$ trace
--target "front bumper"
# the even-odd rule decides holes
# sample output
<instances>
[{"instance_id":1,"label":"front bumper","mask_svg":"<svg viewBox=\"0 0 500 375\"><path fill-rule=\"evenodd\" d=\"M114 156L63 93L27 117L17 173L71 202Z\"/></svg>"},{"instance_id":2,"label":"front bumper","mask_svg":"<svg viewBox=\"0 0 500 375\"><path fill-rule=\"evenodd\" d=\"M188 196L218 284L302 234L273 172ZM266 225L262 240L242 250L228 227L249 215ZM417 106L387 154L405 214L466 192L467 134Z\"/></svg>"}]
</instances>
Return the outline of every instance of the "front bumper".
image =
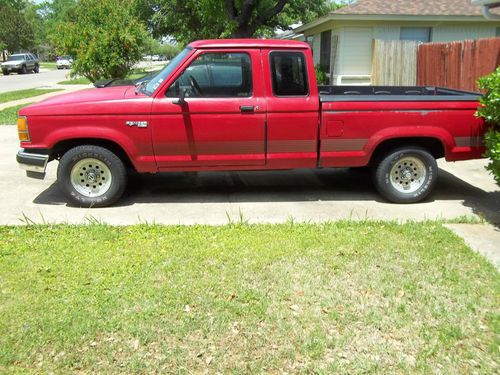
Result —
<instances>
[{"instance_id":1,"label":"front bumper","mask_svg":"<svg viewBox=\"0 0 500 375\"><path fill-rule=\"evenodd\" d=\"M16 158L19 164L20 168L26 170L27 176L32 178L43 179L45 176L46 167L49 160L49 155L47 154L34 153L28 152L24 149L18 151Z\"/></svg>"},{"instance_id":2,"label":"front bumper","mask_svg":"<svg viewBox=\"0 0 500 375\"><path fill-rule=\"evenodd\" d=\"M19 66L3 66L0 68L4 71L11 72L16 72L20 70L22 68Z\"/></svg>"}]
</instances>

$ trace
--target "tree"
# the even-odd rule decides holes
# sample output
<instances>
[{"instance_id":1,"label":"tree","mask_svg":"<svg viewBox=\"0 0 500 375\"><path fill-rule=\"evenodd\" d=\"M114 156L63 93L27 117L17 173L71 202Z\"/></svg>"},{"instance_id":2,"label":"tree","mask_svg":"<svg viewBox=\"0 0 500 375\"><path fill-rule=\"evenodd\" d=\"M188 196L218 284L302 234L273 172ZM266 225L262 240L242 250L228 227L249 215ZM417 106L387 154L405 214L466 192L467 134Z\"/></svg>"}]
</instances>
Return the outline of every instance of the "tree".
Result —
<instances>
[{"instance_id":1,"label":"tree","mask_svg":"<svg viewBox=\"0 0 500 375\"><path fill-rule=\"evenodd\" d=\"M480 88L487 91L481 100L481 104L477 115L484 118L489 125L489 128L486 133L485 138L485 144L487 148L486 156L490 158L490 162L487 167L493 174L498 184L500 184L500 67L494 72L488 76L481 78L478 83Z\"/></svg>"},{"instance_id":2,"label":"tree","mask_svg":"<svg viewBox=\"0 0 500 375\"><path fill-rule=\"evenodd\" d=\"M147 21L150 28L156 36L173 35L179 42L188 43L197 39L239 37L271 36L276 28L288 29L289 25L299 22L307 22L318 16L327 13L330 9L330 3L325 0L158 0L143 0L138 3L139 11L143 19Z\"/></svg>"},{"instance_id":3,"label":"tree","mask_svg":"<svg viewBox=\"0 0 500 375\"><path fill-rule=\"evenodd\" d=\"M34 32L31 24L27 22L25 15L26 2L23 0L0 0L0 51L8 50L10 52L15 52L21 50L28 50L33 46L34 36ZM2 53L4 61L5 59L4 53Z\"/></svg>"},{"instance_id":4,"label":"tree","mask_svg":"<svg viewBox=\"0 0 500 375\"><path fill-rule=\"evenodd\" d=\"M142 48L148 36L145 27L135 14L135 2L128 0L79 0L70 21L59 23L52 37L58 53L71 55L76 58L72 68L72 75L83 75L93 82L100 79L111 78L124 78L135 63L141 59Z\"/></svg>"}]
</instances>

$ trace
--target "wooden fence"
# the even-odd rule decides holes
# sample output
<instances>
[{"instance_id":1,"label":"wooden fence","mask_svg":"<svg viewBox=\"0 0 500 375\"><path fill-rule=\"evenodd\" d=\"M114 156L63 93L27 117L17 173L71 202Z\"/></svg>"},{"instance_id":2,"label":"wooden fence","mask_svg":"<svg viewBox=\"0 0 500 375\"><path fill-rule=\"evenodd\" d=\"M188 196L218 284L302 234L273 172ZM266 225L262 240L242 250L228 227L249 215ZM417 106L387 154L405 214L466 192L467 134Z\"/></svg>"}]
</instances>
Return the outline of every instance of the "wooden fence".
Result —
<instances>
[{"instance_id":1,"label":"wooden fence","mask_svg":"<svg viewBox=\"0 0 500 375\"><path fill-rule=\"evenodd\" d=\"M419 45L418 50L417 85L422 85L441 86L458 89L473 91L479 90L476 84L477 79L494 71L500 64L500 38L489 38L491 39L468 40L459 42L441 43L428 43Z\"/></svg>"},{"instance_id":2,"label":"wooden fence","mask_svg":"<svg viewBox=\"0 0 500 375\"><path fill-rule=\"evenodd\" d=\"M374 42L372 66L372 85L388 85L412 86L416 84L417 76L417 51L418 43L413 41L385 40L380 40L376 39Z\"/></svg>"}]
</instances>

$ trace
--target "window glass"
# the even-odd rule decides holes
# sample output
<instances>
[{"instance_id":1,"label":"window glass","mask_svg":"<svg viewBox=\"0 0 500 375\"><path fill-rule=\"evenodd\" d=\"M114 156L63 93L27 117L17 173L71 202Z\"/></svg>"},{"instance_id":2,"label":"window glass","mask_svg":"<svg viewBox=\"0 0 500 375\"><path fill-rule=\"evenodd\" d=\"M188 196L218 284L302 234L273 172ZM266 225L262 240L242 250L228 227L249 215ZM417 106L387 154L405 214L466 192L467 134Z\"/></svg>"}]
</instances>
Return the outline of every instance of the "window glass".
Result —
<instances>
[{"instance_id":1,"label":"window glass","mask_svg":"<svg viewBox=\"0 0 500 375\"><path fill-rule=\"evenodd\" d=\"M273 91L276 96L303 96L308 95L308 88L305 57L303 53L297 52L271 52L271 67Z\"/></svg>"},{"instance_id":2,"label":"window glass","mask_svg":"<svg viewBox=\"0 0 500 375\"><path fill-rule=\"evenodd\" d=\"M332 33L330 29L329 31L321 32L320 51L320 66L322 71L328 73L330 72L331 52Z\"/></svg>"},{"instance_id":3,"label":"window glass","mask_svg":"<svg viewBox=\"0 0 500 375\"><path fill-rule=\"evenodd\" d=\"M24 59L24 56L22 55L12 55L10 56L9 56L7 61L19 61Z\"/></svg>"},{"instance_id":4,"label":"window glass","mask_svg":"<svg viewBox=\"0 0 500 375\"><path fill-rule=\"evenodd\" d=\"M431 28L427 27L401 27L400 32L400 40L406 40L422 42L426 43L431 41Z\"/></svg>"},{"instance_id":5,"label":"window glass","mask_svg":"<svg viewBox=\"0 0 500 375\"><path fill-rule=\"evenodd\" d=\"M140 90L147 95L151 96L154 92L161 84L182 62L185 58L191 51L191 47L187 47L182 51L165 66L158 74L152 77L150 81L146 83L145 87Z\"/></svg>"},{"instance_id":6,"label":"window glass","mask_svg":"<svg viewBox=\"0 0 500 375\"><path fill-rule=\"evenodd\" d=\"M199 56L182 74L167 91L167 97L178 97L180 89L184 89L186 97L248 97L252 95L252 85L251 60L248 54L244 53L207 53Z\"/></svg>"}]
</instances>

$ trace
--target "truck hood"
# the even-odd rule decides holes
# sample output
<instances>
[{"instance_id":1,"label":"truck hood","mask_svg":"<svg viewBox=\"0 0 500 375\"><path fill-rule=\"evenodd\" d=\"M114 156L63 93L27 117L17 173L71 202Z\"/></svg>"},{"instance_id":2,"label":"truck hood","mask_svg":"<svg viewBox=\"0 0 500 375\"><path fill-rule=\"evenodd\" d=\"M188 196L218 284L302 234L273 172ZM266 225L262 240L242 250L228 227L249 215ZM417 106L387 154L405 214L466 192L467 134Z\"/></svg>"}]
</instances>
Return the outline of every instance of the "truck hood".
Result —
<instances>
[{"instance_id":1,"label":"truck hood","mask_svg":"<svg viewBox=\"0 0 500 375\"><path fill-rule=\"evenodd\" d=\"M32 106L49 106L65 104L64 105L73 103L96 102L115 100L122 100L130 90L133 97L136 97L132 86L124 86L120 87L96 88L84 89L51 97L35 104Z\"/></svg>"},{"instance_id":2,"label":"truck hood","mask_svg":"<svg viewBox=\"0 0 500 375\"><path fill-rule=\"evenodd\" d=\"M110 112L128 102L133 106L131 102L148 101L153 99L142 93L135 94L135 86L115 86L117 87L95 88L91 88L72 92L51 97L23 108L18 113L23 116L44 115L94 114Z\"/></svg>"}]
</instances>

